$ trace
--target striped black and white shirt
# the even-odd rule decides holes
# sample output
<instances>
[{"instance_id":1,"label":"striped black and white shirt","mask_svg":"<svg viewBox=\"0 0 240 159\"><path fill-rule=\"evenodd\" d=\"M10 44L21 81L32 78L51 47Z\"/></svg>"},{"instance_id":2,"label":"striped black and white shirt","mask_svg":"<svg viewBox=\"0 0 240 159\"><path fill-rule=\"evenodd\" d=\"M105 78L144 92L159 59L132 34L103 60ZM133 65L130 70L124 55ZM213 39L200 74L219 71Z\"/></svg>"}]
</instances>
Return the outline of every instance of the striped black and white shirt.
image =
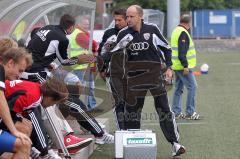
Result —
<instances>
[{"instance_id":1,"label":"striped black and white shirt","mask_svg":"<svg viewBox=\"0 0 240 159\"><path fill-rule=\"evenodd\" d=\"M163 36L157 25L150 23L148 23L142 22L142 26L140 32L136 31L129 27L122 29L119 33L117 37L116 45L111 52L113 52L126 48L126 50L128 57L128 61L148 61L161 62L162 60L166 63L167 67L172 65L171 58L172 51L170 46L167 41Z\"/></svg>"},{"instance_id":2,"label":"striped black and white shirt","mask_svg":"<svg viewBox=\"0 0 240 159\"><path fill-rule=\"evenodd\" d=\"M108 65L109 67L108 63L111 61L109 61L111 57L110 58L111 54L107 55L109 53L110 49L113 45L115 45L117 38L117 34L118 34L120 30L118 28L114 27L112 28L110 28L105 31L101 41L98 48L98 56L103 59L105 63L101 64L98 61L98 70L101 72L108 70Z\"/></svg>"},{"instance_id":3,"label":"striped black and white shirt","mask_svg":"<svg viewBox=\"0 0 240 159\"><path fill-rule=\"evenodd\" d=\"M66 32L58 25L47 25L38 30L37 32L29 42L27 47L32 54L33 60L34 61L32 66L26 71L31 72L38 72L42 71L46 68L57 58L62 65L72 65L77 63L77 58L73 58L69 59L68 57L67 50L69 44L69 40L66 36Z\"/></svg>"}]
</instances>

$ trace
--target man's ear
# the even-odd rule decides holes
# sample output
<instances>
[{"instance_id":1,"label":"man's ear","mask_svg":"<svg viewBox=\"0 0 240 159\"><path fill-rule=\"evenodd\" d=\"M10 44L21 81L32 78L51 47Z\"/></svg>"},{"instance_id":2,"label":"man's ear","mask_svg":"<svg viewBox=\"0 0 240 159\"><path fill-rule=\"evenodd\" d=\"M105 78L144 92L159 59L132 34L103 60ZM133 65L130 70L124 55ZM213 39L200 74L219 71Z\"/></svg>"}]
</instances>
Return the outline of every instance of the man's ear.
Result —
<instances>
[{"instance_id":1,"label":"man's ear","mask_svg":"<svg viewBox=\"0 0 240 159\"><path fill-rule=\"evenodd\" d=\"M14 63L13 59L10 59L7 63L6 65L8 68L14 66L15 65L15 61Z\"/></svg>"},{"instance_id":2,"label":"man's ear","mask_svg":"<svg viewBox=\"0 0 240 159\"><path fill-rule=\"evenodd\" d=\"M70 34L74 31L75 27L76 26L72 26L67 29L68 34Z\"/></svg>"},{"instance_id":3,"label":"man's ear","mask_svg":"<svg viewBox=\"0 0 240 159\"><path fill-rule=\"evenodd\" d=\"M69 35L71 32L71 27L67 28L69 29L66 29L67 34Z\"/></svg>"}]
</instances>

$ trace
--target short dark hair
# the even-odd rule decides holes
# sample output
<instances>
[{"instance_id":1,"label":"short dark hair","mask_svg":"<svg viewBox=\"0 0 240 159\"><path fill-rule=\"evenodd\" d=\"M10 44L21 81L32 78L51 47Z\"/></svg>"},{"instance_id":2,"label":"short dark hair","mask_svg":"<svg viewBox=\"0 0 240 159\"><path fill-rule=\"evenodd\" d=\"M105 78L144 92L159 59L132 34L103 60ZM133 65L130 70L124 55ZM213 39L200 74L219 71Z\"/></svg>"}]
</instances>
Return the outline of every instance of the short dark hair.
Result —
<instances>
[{"instance_id":1,"label":"short dark hair","mask_svg":"<svg viewBox=\"0 0 240 159\"><path fill-rule=\"evenodd\" d=\"M59 25L65 30L69 28L70 28L70 27L75 25L75 21L74 17L68 14L64 14L61 18L60 20L60 24Z\"/></svg>"},{"instance_id":2,"label":"short dark hair","mask_svg":"<svg viewBox=\"0 0 240 159\"><path fill-rule=\"evenodd\" d=\"M114 10L113 15L121 15L125 18L123 19L126 19L126 9L121 8L119 9Z\"/></svg>"},{"instance_id":3,"label":"short dark hair","mask_svg":"<svg viewBox=\"0 0 240 159\"><path fill-rule=\"evenodd\" d=\"M45 97L52 97L54 101L64 100L63 101L67 99L68 95L68 91L66 86L64 82L59 80L56 78L51 78L47 80L41 85L41 92L44 98Z\"/></svg>"},{"instance_id":4,"label":"short dark hair","mask_svg":"<svg viewBox=\"0 0 240 159\"><path fill-rule=\"evenodd\" d=\"M182 23L189 24L191 20L191 16L188 14L183 14L180 19L180 23Z\"/></svg>"}]
</instances>

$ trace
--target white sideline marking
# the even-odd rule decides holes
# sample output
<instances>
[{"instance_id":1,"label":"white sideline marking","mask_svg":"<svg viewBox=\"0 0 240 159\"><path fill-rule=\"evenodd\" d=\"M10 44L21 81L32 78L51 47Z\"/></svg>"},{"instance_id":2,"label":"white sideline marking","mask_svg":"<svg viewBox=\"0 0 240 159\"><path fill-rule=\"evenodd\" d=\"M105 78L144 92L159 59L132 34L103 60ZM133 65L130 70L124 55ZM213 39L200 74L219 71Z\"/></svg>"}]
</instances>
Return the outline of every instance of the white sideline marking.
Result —
<instances>
[{"instance_id":1,"label":"white sideline marking","mask_svg":"<svg viewBox=\"0 0 240 159\"><path fill-rule=\"evenodd\" d=\"M203 122L177 122L177 125L202 125L206 123ZM147 126L151 125L152 126L159 125L159 123L144 123L146 124L142 124L140 125Z\"/></svg>"},{"instance_id":2,"label":"white sideline marking","mask_svg":"<svg viewBox=\"0 0 240 159\"><path fill-rule=\"evenodd\" d=\"M178 125L199 125L206 124L204 122L177 122Z\"/></svg>"},{"instance_id":3,"label":"white sideline marking","mask_svg":"<svg viewBox=\"0 0 240 159\"><path fill-rule=\"evenodd\" d=\"M228 65L240 65L240 63L238 62L234 62L230 63L225 63Z\"/></svg>"}]
</instances>

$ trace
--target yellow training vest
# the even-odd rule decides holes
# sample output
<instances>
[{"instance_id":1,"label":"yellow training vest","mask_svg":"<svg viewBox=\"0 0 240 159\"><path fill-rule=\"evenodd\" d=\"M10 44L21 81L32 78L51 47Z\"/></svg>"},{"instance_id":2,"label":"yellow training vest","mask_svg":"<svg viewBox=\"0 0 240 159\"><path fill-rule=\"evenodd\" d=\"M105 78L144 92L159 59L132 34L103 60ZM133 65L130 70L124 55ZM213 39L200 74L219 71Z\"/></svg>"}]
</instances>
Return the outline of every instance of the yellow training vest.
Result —
<instances>
[{"instance_id":1,"label":"yellow training vest","mask_svg":"<svg viewBox=\"0 0 240 159\"><path fill-rule=\"evenodd\" d=\"M188 64L188 68L194 68L196 65L196 52L193 41L190 35L186 29L180 26L177 26L172 33L171 39L172 55L172 64L173 62L172 69L175 70L183 70L184 67L182 65L178 57L178 40L180 36L180 35L183 31L188 35L189 39L189 48L186 55L187 60Z\"/></svg>"},{"instance_id":2,"label":"yellow training vest","mask_svg":"<svg viewBox=\"0 0 240 159\"><path fill-rule=\"evenodd\" d=\"M88 50L81 47L77 44L76 39L76 38L79 33L83 33L82 32L80 29L76 28L72 34L70 36L70 40L69 38L70 44L70 48L69 57L72 58L70 57L75 57L81 54L85 54L83 53L87 54L88 52ZM87 69L88 65L89 64L77 64L72 66L71 66L73 70L82 70Z\"/></svg>"},{"instance_id":3,"label":"yellow training vest","mask_svg":"<svg viewBox=\"0 0 240 159\"><path fill-rule=\"evenodd\" d=\"M22 38L24 31L26 27L26 22L25 21L21 21L20 24L19 22L15 29L13 33L14 37L15 35L16 40L18 40Z\"/></svg>"}]
</instances>

